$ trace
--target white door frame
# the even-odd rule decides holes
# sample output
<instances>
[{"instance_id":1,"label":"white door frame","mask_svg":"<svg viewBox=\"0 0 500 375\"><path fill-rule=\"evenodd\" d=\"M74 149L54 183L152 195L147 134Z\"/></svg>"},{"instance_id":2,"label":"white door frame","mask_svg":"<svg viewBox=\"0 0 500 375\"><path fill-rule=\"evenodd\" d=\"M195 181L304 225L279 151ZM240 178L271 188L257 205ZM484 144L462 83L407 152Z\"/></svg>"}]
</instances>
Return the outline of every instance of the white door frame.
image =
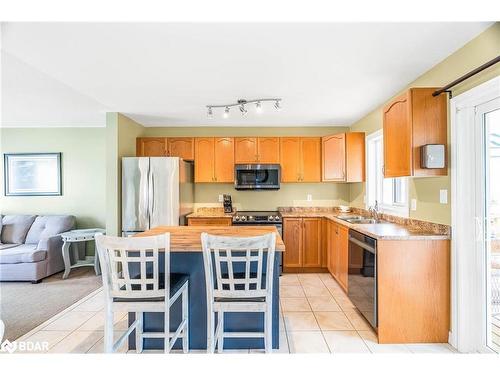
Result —
<instances>
[{"instance_id":1,"label":"white door frame","mask_svg":"<svg viewBox=\"0 0 500 375\"><path fill-rule=\"evenodd\" d=\"M476 124L478 117L476 113L479 106L500 97L500 77L497 77L451 99L451 161L452 245L451 324L450 343L461 352L474 352L491 351L486 345L486 315L484 300L486 266L485 253L482 249L483 243L484 223L481 219L484 215L480 208L483 187L484 169L478 167L483 162L482 143L482 130Z\"/></svg>"}]
</instances>

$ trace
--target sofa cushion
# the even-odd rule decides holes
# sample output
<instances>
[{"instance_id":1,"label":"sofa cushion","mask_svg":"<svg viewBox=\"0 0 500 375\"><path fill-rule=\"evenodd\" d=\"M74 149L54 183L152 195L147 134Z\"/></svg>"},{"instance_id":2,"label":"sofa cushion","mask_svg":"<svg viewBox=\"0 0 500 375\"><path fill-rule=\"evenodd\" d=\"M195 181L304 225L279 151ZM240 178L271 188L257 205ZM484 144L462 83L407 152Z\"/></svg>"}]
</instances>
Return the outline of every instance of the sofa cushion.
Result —
<instances>
[{"instance_id":1,"label":"sofa cushion","mask_svg":"<svg viewBox=\"0 0 500 375\"><path fill-rule=\"evenodd\" d=\"M68 231L74 228L75 224L75 217L70 215L54 215L50 216L38 216L35 220L28 232L26 237L25 244L37 244L41 239L45 239L52 236Z\"/></svg>"},{"instance_id":2,"label":"sofa cushion","mask_svg":"<svg viewBox=\"0 0 500 375\"><path fill-rule=\"evenodd\" d=\"M0 242L0 250L2 250L14 247L19 246L18 244L1 244Z\"/></svg>"},{"instance_id":3,"label":"sofa cushion","mask_svg":"<svg viewBox=\"0 0 500 375\"><path fill-rule=\"evenodd\" d=\"M37 246L32 244L25 244L1 250L0 251L0 264L30 263L42 261L46 258L47 252L44 250L37 250Z\"/></svg>"},{"instance_id":4,"label":"sofa cushion","mask_svg":"<svg viewBox=\"0 0 500 375\"><path fill-rule=\"evenodd\" d=\"M2 219L2 225L1 242L5 244L20 244L24 243L27 234L36 217L37 216L31 215L5 215Z\"/></svg>"}]
</instances>

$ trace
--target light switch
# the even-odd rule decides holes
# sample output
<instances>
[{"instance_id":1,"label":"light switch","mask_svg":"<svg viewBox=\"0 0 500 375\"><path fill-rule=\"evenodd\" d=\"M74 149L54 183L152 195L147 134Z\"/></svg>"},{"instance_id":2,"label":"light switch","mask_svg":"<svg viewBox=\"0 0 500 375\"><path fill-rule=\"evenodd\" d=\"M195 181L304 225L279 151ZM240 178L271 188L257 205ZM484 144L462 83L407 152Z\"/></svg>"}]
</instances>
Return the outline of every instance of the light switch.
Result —
<instances>
[{"instance_id":1,"label":"light switch","mask_svg":"<svg viewBox=\"0 0 500 375\"><path fill-rule=\"evenodd\" d=\"M219 194L218 196L218 200L221 204L223 201L223 194Z\"/></svg>"},{"instance_id":2,"label":"light switch","mask_svg":"<svg viewBox=\"0 0 500 375\"><path fill-rule=\"evenodd\" d=\"M307 194L307 201L312 201L312 195L311 194Z\"/></svg>"},{"instance_id":3,"label":"light switch","mask_svg":"<svg viewBox=\"0 0 500 375\"><path fill-rule=\"evenodd\" d=\"M416 211L417 209L417 200L415 199L411 199L411 205L410 209L413 211Z\"/></svg>"},{"instance_id":4,"label":"light switch","mask_svg":"<svg viewBox=\"0 0 500 375\"><path fill-rule=\"evenodd\" d=\"M447 204L448 202L448 190L446 189L441 189L439 193L440 193L439 198L440 203L443 204Z\"/></svg>"}]
</instances>

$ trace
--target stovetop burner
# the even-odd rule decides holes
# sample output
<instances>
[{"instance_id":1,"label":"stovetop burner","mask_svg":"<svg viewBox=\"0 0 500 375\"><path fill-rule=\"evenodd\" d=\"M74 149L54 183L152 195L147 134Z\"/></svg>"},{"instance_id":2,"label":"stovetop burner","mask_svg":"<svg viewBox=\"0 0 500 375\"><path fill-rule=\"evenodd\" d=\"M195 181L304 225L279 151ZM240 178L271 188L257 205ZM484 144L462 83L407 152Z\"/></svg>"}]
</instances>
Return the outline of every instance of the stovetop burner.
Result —
<instances>
[{"instance_id":1,"label":"stovetop burner","mask_svg":"<svg viewBox=\"0 0 500 375\"><path fill-rule=\"evenodd\" d=\"M281 223L282 219L280 213L277 211L237 211L233 217L233 223L252 223L265 224L267 223L272 224Z\"/></svg>"}]
</instances>

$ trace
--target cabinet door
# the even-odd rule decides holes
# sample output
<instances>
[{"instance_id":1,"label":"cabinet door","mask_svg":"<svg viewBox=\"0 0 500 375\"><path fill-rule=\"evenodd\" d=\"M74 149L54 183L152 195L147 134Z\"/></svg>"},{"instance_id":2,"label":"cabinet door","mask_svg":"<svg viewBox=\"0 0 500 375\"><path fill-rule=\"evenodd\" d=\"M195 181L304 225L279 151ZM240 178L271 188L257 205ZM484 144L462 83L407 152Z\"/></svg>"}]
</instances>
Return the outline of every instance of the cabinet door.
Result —
<instances>
[{"instance_id":1,"label":"cabinet door","mask_svg":"<svg viewBox=\"0 0 500 375\"><path fill-rule=\"evenodd\" d=\"M338 224L338 248L339 252L338 257L338 281L347 292L348 282L348 228Z\"/></svg>"},{"instance_id":2,"label":"cabinet door","mask_svg":"<svg viewBox=\"0 0 500 375\"><path fill-rule=\"evenodd\" d=\"M163 156L167 156L167 138L161 137L146 137L144 138L137 138L136 143L136 156L140 157L155 156L161 157Z\"/></svg>"},{"instance_id":3,"label":"cabinet door","mask_svg":"<svg viewBox=\"0 0 500 375\"><path fill-rule=\"evenodd\" d=\"M285 218L283 222L283 238L285 246L284 259L284 267L302 267L302 242L303 244L302 235L302 219L298 218Z\"/></svg>"},{"instance_id":4,"label":"cabinet door","mask_svg":"<svg viewBox=\"0 0 500 375\"><path fill-rule=\"evenodd\" d=\"M384 173L384 177L397 177L410 176L412 173L411 164L412 166L412 131L410 107L411 109L409 94L405 93L384 108L383 121Z\"/></svg>"},{"instance_id":5,"label":"cabinet door","mask_svg":"<svg viewBox=\"0 0 500 375\"><path fill-rule=\"evenodd\" d=\"M257 139L258 143L258 163L278 164L280 163L279 142L279 137L260 137Z\"/></svg>"},{"instance_id":6,"label":"cabinet door","mask_svg":"<svg viewBox=\"0 0 500 375\"><path fill-rule=\"evenodd\" d=\"M321 218L303 218L303 232L302 261L303 267L321 267Z\"/></svg>"},{"instance_id":7,"label":"cabinet door","mask_svg":"<svg viewBox=\"0 0 500 375\"><path fill-rule=\"evenodd\" d=\"M253 137L244 137L242 138L235 138L235 157L234 155L235 163L237 164L258 163L258 151L257 138Z\"/></svg>"},{"instance_id":8,"label":"cabinet door","mask_svg":"<svg viewBox=\"0 0 500 375\"><path fill-rule=\"evenodd\" d=\"M321 138L316 137L314 138L301 138L301 157L302 161L301 166L301 182L321 182Z\"/></svg>"},{"instance_id":9,"label":"cabinet door","mask_svg":"<svg viewBox=\"0 0 500 375\"><path fill-rule=\"evenodd\" d=\"M180 137L176 138L168 138L167 142L168 146L168 156L173 157L179 157L185 160L190 161L194 160L194 139L191 137Z\"/></svg>"},{"instance_id":10,"label":"cabinet door","mask_svg":"<svg viewBox=\"0 0 500 375\"><path fill-rule=\"evenodd\" d=\"M321 221L321 267L326 268L328 267L328 219L324 218Z\"/></svg>"},{"instance_id":11,"label":"cabinet door","mask_svg":"<svg viewBox=\"0 0 500 375\"><path fill-rule=\"evenodd\" d=\"M214 138L208 137L210 138L196 138L195 141L195 182L214 182L215 178L214 173Z\"/></svg>"},{"instance_id":12,"label":"cabinet door","mask_svg":"<svg viewBox=\"0 0 500 375\"><path fill-rule=\"evenodd\" d=\"M338 134L322 138L322 170L323 172L322 181L345 181L346 176L345 169L346 164L345 151L345 134Z\"/></svg>"},{"instance_id":13,"label":"cabinet door","mask_svg":"<svg viewBox=\"0 0 500 375\"><path fill-rule=\"evenodd\" d=\"M215 182L222 183L234 183L234 138L215 138L214 166L214 170Z\"/></svg>"},{"instance_id":14,"label":"cabinet door","mask_svg":"<svg viewBox=\"0 0 500 375\"><path fill-rule=\"evenodd\" d=\"M337 236L337 225L333 222L329 222L329 232L328 234L329 238L328 251L328 268L332 276L336 277L337 273L336 267L337 263L337 252L336 248Z\"/></svg>"},{"instance_id":15,"label":"cabinet door","mask_svg":"<svg viewBox=\"0 0 500 375\"><path fill-rule=\"evenodd\" d=\"M300 137L281 137L280 140L280 152L281 174L281 182L298 182L300 179Z\"/></svg>"}]
</instances>

